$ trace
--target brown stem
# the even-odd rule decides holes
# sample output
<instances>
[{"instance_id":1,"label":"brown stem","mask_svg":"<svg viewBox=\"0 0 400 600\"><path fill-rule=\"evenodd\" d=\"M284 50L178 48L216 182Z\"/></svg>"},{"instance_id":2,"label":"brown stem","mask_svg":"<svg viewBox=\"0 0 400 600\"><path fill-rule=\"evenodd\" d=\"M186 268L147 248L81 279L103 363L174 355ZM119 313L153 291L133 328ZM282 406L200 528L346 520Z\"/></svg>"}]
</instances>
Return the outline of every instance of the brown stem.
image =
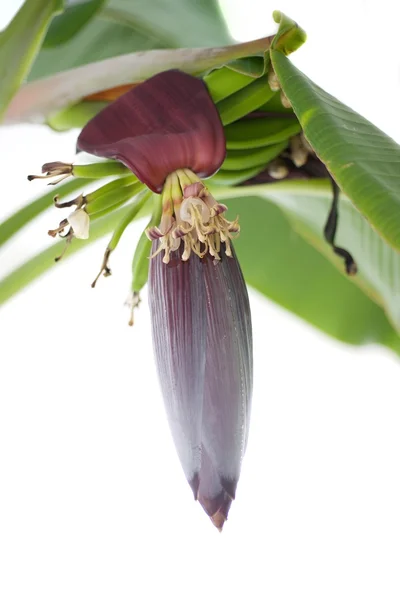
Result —
<instances>
[{"instance_id":1,"label":"brown stem","mask_svg":"<svg viewBox=\"0 0 400 600\"><path fill-rule=\"evenodd\" d=\"M103 273L105 277L111 276L112 272L108 265L108 261L112 250L108 248L107 248L104 254L103 260L98 274L93 282L92 281L91 287L93 288L95 287L98 280Z\"/></svg>"}]
</instances>

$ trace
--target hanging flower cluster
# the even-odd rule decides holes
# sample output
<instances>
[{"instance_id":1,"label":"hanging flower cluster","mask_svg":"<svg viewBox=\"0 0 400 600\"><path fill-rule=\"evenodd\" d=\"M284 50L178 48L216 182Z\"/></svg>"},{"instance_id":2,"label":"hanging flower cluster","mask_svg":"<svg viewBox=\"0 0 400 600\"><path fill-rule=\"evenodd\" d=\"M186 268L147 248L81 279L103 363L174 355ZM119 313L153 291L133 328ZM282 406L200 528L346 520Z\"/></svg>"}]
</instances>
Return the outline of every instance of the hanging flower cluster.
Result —
<instances>
[{"instance_id":1,"label":"hanging flower cluster","mask_svg":"<svg viewBox=\"0 0 400 600\"><path fill-rule=\"evenodd\" d=\"M146 190L161 196L160 210L155 210L146 234L151 241L149 279L149 297L155 357L169 424L184 472L195 496L218 529L222 529L235 494L248 435L252 386L252 328L247 290L232 243L239 232L238 218L231 221L226 218L227 207L215 200L203 180L218 171L226 155L225 135L218 112L202 80L178 71L166 71L133 88L103 109L81 130L76 148L103 158L116 159L135 175L113 190L122 195L133 185L135 193ZM68 236L86 238L89 231L89 216L108 195L110 183L91 195L83 196L58 206L75 206L75 211L49 234L56 235L69 226ZM57 176L63 178L72 172L73 166L62 163L49 163L43 166L44 177ZM100 273L111 274L107 262L113 247L109 243ZM141 200L132 206L138 212ZM138 298L133 296L132 305L137 304Z\"/></svg>"}]
</instances>

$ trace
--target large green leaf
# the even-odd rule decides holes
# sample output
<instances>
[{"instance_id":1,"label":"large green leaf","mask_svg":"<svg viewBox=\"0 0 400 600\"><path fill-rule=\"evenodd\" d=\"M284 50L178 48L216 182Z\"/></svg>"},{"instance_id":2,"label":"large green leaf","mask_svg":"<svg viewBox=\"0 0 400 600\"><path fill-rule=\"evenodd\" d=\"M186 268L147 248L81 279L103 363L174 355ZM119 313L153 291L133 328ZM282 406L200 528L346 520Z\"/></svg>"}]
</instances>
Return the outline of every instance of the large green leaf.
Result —
<instances>
[{"instance_id":1,"label":"large green leaf","mask_svg":"<svg viewBox=\"0 0 400 600\"><path fill-rule=\"evenodd\" d=\"M49 28L41 49L48 48L52 48L65 43L75 35L89 22L105 3L106 0L83 0L72 3L67 1L64 13L54 18Z\"/></svg>"},{"instance_id":2,"label":"large green leaf","mask_svg":"<svg viewBox=\"0 0 400 600\"><path fill-rule=\"evenodd\" d=\"M356 286L383 308L396 330L400 332L400 255L373 230L347 197L341 195L339 222L337 234L337 243L351 252L359 266L359 273L350 279L345 275L343 262L334 254L323 238L322 232L330 207L332 195L330 183L325 180L315 180L313 181L292 181L235 188L214 188L215 195L221 200L238 196L245 197L256 194L280 207L290 219L293 227L328 259L340 272L341 277L346 278L350 285ZM246 205L241 212L251 210L251 206ZM260 260L260 255L253 260ZM302 292L299 286L298 295Z\"/></svg>"},{"instance_id":3,"label":"large green leaf","mask_svg":"<svg viewBox=\"0 0 400 600\"><path fill-rule=\"evenodd\" d=\"M400 339L385 315L383 310L347 277L343 276L330 262L293 230L288 220L275 205L259 197L233 198L227 202L232 215L240 214L241 233L235 244L246 280L250 285L266 296L328 334L342 341L353 344L380 343L400 352ZM245 192L251 193L248 187Z\"/></svg>"},{"instance_id":4,"label":"large green leaf","mask_svg":"<svg viewBox=\"0 0 400 600\"><path fill-rule=\"evenodd\" d=\"M30 80L32 80L95 61L132 52L160 48L204 47L228 44L231 40L216 0L109 0L105 2L91 0L79 5L72 5L57 20L49 32L43 47L31 71ZM88 15L93 17L90 21Z\"/></svg>"},{"instance_id":5,"label":"large green leaf","mask_svg":"<svg viewBox=\"0 0 400 600\"><path fill-rule=\"evenodd\" d=\"M6 29L0 33L0 122L9 103L21 84L28 74L32 63L39 50L48 26L53 16L63 9L63 0L27 0L20 9Z\"/></svg>"},{"instance_id":6,"label":"large green leaf","mask_svg":"<svg viewBox=\"0 0 400 600\"><path fill-rule=\"evenodd\" d=\"M78 67L22 86L9 107L5 119L5 123L44 122L55 113L77 103L85 97L110 88L141 81L157 73L170 69L179 69L187 73L197 75L235 60L252 55L263 54L269 47L273 38L269 37L253 41L215 48L156 50L114 57Z\"/></svg>"},{"instance_id":7,"label":"large green leaf","mask_svg":"<svg viewBox=\"0 0 400 600\"><path fill-rule=\"evenodd\" d=\"M220 9L218 0L165 0L134 0L109 0L102 12L104 17L114 22L128 23L132 28L147 32L171 47L201 47L226 44L232 41Z\"/></svg>"},{"instance_id":8,"label":"large green leaf","mask_svg":"<svg viewBox=\"0 0 400 600\"><path fill-rule=\"evenodd\" d=\"M400 250L400 146L365 119L317 86L300 71L279 51L271 50L272 63L285 94L290 101L309 142L319 157L325 164L341 188L351 200L359 211L390 245Z\"/></svg>"}]
</instances>

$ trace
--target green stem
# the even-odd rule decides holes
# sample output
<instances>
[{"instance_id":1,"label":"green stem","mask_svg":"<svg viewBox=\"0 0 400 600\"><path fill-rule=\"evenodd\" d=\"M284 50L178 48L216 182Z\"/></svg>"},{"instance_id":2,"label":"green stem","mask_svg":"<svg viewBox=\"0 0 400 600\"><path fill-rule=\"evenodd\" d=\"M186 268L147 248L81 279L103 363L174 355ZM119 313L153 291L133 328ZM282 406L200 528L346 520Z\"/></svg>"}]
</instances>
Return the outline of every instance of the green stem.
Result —
<instances>
[{"instance_id":1,"label":"green stem","mask_svg":"<svg viewBox=\"0 0 400 600\"><path fill-rule=\"evenodd\" d=\"M126 214L124 215L114 231L113 235L108 245L109 250L112 251L116 248L119 242L122 235L127 227L135 218L144 206L149 199L153 192L146 191L143 195L139 196L136 201L132 204Z\"/></svg>"},{"instance_id":2,"label":"green stem","mask_svg":"<svg viewBox=\"0 0 400 600\"><path fill-rule=\"evenodd\" d=\"M73 166L72 172L75 177L94 179L98 179L113 176L131 175L131 171L121 163L115 160L101 162L81 165L75 164Z\"/></svg>"},{"instance_id":3,"label":"green stem","mask_svg":"<svg viewBox=\"0 0 400 600\"><path fill-rule=\"evenodd\" d=\"M105 211L113 210L115 207L128 200L142 189L143 185L142 183L137 181L136 177L132 175L130 175L114 180L104 185L85 197L87 202L85 210L89 215L93 216L97 213L102 213Z\"/></svg>"},{"instance_id":4,"label":"green stem","mask_svg":"<svg viewBox=\"0 0 400 600\"><path fill-rule=\"evenodd\" d=\"M150 228L158 226L160 222L162 210L162 205L160 196L153 194L154 206L152 216L141 236L136 247L132 263L132 292L137 295L141 289L142 289L148 280L149 260L152 242L146 235L146 231Z\"/></svg>"}]
</instances>

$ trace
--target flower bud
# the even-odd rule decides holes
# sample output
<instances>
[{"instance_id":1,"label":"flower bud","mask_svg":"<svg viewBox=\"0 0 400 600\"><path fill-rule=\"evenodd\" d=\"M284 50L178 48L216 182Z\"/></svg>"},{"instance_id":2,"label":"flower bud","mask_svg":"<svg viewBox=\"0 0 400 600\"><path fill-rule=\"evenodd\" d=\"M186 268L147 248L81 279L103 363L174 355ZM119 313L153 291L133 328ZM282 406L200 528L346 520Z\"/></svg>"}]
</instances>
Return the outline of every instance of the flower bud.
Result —
<instances>
[{"instance_id":1,"label":"flower bud","mask_svg":"<svg viewBox=\"0 0 400 600\"><path fill-rule=\"evenodd\" d=\"M170 252L170 261L166 265L156 247L159 241L153 241L154 258L150 262L149 297L156 362L167 414L172 434L183 469L195 496L218 529L222 529L235 493L248 436L252 382L252 337L250 311L247 291L237 258L231 245L231 256L227 256L223 244L220 250L220 260L215 260L207 253L203 259L193 253L186 261L182 260L183 248Z\"/></svg>"}]
</instances>

